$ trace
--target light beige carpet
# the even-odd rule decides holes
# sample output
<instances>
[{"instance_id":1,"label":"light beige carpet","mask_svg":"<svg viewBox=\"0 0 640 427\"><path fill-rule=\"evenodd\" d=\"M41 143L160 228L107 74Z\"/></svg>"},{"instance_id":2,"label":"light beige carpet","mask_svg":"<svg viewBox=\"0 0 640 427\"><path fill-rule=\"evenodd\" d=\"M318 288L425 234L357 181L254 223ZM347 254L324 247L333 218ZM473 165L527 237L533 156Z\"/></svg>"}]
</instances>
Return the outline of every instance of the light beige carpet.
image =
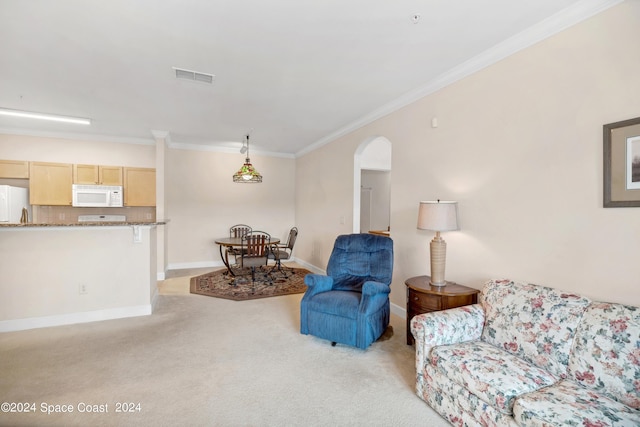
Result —
<instances>
[{"instance_id":1,"label":"light beige carpet","mask_svg":"<svg viewBox=\"0 0 640 427\"><path fill-rule=\"evenodd\" d=\"M189 294L189 280L189 276L169 279L160 284L161 295L153 315L149 316L0 334L0 402L34 403L35 413L0 413L0 425L59 426L416 426L445 426L449 425L414 394L414 349L405 344L404 320L393 315L391 324L394 332L364 351L339 345L331 347L330 342L299 334L299 294L240 302ZM116 413L117 403L134 403L131 413ZM71 405L72 413L43 413L45 409L62 410L62 405ZM108 414L79 412L88 406L107 410Z\"/></svg>"}]
</instances>

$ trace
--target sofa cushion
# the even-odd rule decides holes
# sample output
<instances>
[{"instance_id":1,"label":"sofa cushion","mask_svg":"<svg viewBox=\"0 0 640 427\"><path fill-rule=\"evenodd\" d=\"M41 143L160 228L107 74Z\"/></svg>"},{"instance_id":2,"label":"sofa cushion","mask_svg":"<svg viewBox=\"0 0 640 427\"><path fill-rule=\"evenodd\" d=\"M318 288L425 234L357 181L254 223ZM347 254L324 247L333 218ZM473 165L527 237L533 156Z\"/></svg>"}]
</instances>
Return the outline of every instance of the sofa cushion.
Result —
<instances>
[{"instance_id":1,"label":"sofa cushion","mask_svg":"<svg viewBox=\"0 0 640 427\"><path fill-rule=\"evenodd\" d=\"M461 427L519 427L510 414L504 414L475 395L471 393L465 387L458 384L436 370L431 364L427 364L422 372L425 379L425 386L417 395L427 403L454 426ZM422 425L428 427L428 423L421 423L419 419L415 424L417 426Z\"/></svg>"},{"instance_id":2,"label":"sofa cushion","mask_svg":"<svg viewBox=\"0 0 640 427\"><path fill-rule=\"evenodd\" d=\"M546 427L550 426L621 427L636 427L640 425L640 412L630 408L590 389L585 388L569 380L563 380L553 386L522 396L516 400L513 410L514 418L519 425L524 426Z\"/></svg>"},{"instance_id":3,"label":"sofa cushion","mask_svg":"<svg viewBox=\"0 0 640 427\"><path fill-rule=\"evenodd\" d=\"M486 283L481 293L481 302L485 311L485 326L482 336L482 340L505 350L561 378L566 377L569 355L575 332L584 311L590 302L587 298L563 292L547 287L505 280L493 280Z\"/></svg>"},{"instance_id":4,"label":"sofa cushion","mask_svg":"<svg viewBox=\"0 0 640 427\"><path fill-rule=\"evenodd\" d=\"M557 379L549 373L503 350L481 341L434 347L431 353L431 364L451 381L456 382L502 413L511 414L514 400L517 396L555 383Z\"/></svg>"},{"instance_id":5,"label":"sofa cushion","mask_svg":"<svg viewBox=\"0 0 640 427\"><path fill-rule=\"evenodd\" d=\"M635 409L640 409L640 308L637 307L606 303L593 303L586 311L576 333L574 345L569 363L570 379L589 389L594 390Z\"/></svg>"}]
</instances>

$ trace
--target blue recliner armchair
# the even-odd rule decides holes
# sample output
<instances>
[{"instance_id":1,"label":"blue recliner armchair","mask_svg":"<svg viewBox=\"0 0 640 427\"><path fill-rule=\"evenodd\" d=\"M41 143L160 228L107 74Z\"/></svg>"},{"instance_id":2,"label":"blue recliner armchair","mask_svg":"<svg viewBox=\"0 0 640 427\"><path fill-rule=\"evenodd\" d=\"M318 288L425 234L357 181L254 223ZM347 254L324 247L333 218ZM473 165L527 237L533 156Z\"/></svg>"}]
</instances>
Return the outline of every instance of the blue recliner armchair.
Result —
<instances>
[{"instance_id":1,"label":"blue recliner armchair","mask_svg":"<svg viewBox=\"0 0 640 427\"><path fill-rule=\"evenodd\" d=\"M336 240L327 267L327 275L307 274L304 280L308 288L301 301L301 333L313 335L336 343L340 343L365 349L383 334L389 324L390 310L389 295L393 266L393 241L388 237L370 234L340 235Z\"/></svg>"}]
</instances>

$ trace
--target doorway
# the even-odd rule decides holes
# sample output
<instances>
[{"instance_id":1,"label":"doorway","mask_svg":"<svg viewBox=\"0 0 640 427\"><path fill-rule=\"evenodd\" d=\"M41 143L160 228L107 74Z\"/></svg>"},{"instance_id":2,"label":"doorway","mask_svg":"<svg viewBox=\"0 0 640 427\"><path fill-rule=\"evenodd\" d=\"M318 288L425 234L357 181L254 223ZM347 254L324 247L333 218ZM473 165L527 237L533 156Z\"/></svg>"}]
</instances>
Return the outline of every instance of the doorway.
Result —
<instances>
[{"instance_id":1,"label":"doorway","mask_svg":"<svg viewBox=\"0 0 640 427\"><path fill-rule=\"evenodd\" d=\"M390 231L390 193L391 171L391 142L383 137L372 137L362 142L354 154L354 177L353 232L357 233L373 231Z\"/></svg>"}]
</instances>

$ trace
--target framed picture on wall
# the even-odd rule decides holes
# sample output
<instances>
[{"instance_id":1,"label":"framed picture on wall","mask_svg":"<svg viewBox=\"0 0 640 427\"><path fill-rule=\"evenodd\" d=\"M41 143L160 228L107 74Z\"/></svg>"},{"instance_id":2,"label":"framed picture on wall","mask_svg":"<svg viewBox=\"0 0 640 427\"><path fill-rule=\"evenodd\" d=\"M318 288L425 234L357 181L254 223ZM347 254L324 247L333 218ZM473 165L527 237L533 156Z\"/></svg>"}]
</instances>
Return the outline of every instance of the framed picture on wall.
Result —
<instances>
[{"instance_id":1,"label":"framed picture on wall","mask_svg":"<svg viewBox=\"0 0 640 427\"><path fill-rule=\"evenodd\" d=\"M640 136L635 136L626 139L626 177L627 181L626 186L627 189L640 189Z\"/></svg>"},{"instance_id":2,"label":"framed picture on wall","mask_svg":"<svg viewBox=\"0 0 640 427\"><path fill-rule=\"evenodd\" d=\"M604 207L640 207L640 117L610 124L603 125L603 180L603 201Z\"/></svg>"}]
</instances>

